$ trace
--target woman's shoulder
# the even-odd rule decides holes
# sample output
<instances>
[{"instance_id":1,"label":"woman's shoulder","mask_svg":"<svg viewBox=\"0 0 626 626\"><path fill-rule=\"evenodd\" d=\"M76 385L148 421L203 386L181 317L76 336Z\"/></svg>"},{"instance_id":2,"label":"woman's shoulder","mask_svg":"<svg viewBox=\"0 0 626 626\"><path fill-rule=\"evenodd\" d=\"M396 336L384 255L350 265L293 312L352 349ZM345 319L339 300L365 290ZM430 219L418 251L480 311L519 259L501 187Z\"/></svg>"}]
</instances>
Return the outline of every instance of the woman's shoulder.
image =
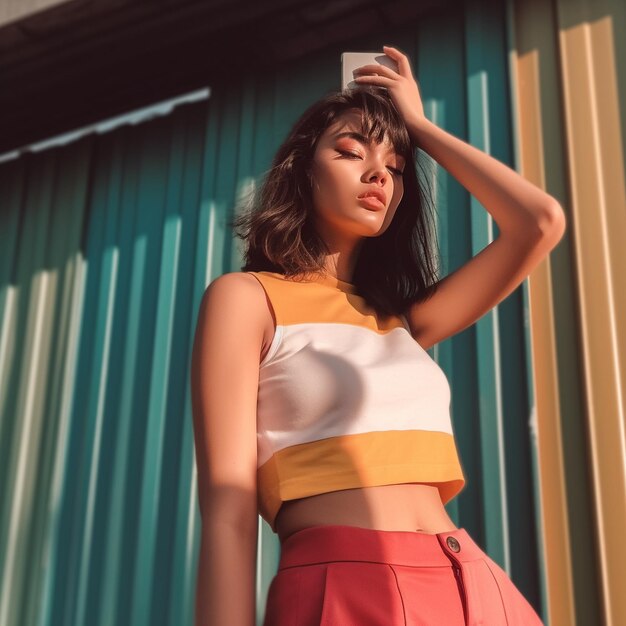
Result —
<instances>
[{"instance_id":1,"label":"woman's shoulder","mask_svg":"<svg viewBox=\"0 0 626 626\"><path fill-rule=\"evenodd\" d=\"M227 287L239 290L245 290L247 285L252 285L258 282L254 277L252 272L235 271L225 273L218 276L211 281L207 288L208 289L214 286Z\"/></svg>"},{"instance_id":2,"label":"woman's shoulder","mask_svg":"<svg viewBox=\"0 0 626 626\"><path fill-rule=\"evenodd\" d=\"M262 296L264 302L264 291L259 282L253 274L249 272L236 271L238 272L229 272L221 275L212 280L205 290L204 298L214 297L222 301L227 300L244 307L248 305L253 305L259 302Z\"/></svg>"}]
</instances>

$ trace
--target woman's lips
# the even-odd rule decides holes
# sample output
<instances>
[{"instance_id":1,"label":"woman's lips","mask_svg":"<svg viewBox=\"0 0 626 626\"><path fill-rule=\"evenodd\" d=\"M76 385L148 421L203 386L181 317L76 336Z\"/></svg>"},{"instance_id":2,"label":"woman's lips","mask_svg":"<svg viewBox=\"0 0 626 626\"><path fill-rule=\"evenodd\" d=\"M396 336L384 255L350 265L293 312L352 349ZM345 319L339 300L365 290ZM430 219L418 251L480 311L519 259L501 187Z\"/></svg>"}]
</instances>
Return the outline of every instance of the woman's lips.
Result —
<instances>
[{"instance_id":1,"label":"woman's lips","mask_svg":"<svg viewBox=\"0 0 626 626\"><path fill-rule=\"evenodd\" d=\"M365 197L361 197L356 199L362 203L366 206L374 210L381 210L385 208L385 204L378 199L377 197L373 196L369 196Z\"/></svg>"}]
</instances>

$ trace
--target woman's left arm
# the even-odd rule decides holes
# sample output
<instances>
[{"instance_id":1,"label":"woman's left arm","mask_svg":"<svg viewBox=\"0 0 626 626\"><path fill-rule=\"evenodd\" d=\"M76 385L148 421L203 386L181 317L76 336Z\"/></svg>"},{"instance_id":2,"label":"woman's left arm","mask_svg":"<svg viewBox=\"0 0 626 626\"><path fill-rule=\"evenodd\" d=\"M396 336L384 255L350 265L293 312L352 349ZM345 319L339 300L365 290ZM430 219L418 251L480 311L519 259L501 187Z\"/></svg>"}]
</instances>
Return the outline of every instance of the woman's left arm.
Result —
<instances>
[{"instance_id":1,"label":"woman's left arm","mask_svg":"<svg viewBox=\"0 0 626 626\"><path fill-rule=\"evenodd\" d=\"M541 234L560 239L565 228L565 215L558 201L509 167L495 158L449 133L425 118L420 121L409 121L407 127L415 142L463 185L485 208L492 216L497 224L501 234L518 238L527 234L531 237Z\"/></svg>"}]
</instances>

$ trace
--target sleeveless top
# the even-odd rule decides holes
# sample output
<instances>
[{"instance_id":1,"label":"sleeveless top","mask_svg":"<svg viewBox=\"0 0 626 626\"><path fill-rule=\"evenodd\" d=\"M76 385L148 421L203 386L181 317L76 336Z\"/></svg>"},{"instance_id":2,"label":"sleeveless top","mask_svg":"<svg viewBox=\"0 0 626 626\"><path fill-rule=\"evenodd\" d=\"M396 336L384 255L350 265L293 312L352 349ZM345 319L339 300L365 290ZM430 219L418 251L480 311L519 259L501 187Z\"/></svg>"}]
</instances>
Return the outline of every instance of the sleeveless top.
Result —
<instances>
[{"instance_id":1,"label":"sleeveless top","mask_svg":"<svg viewBox=\"0 0 626 626\"><path fill-rule=\"evenodd\" d=\"M448 380L442 369L413 338L404 316L381 316L358 294L354 285L329 275L302 282L286 279L282 274L266 271L250 272L262 285L273 310L276 323L275 333L268 351L260 364L257 406L257 479L258 511L276 534L275 519L283 501L351 488L417 482L433 483L439 490L443 503L447 503L463 489L465 480L454 437L449 408L451 396Z\"/></svg>"}]
</instances>

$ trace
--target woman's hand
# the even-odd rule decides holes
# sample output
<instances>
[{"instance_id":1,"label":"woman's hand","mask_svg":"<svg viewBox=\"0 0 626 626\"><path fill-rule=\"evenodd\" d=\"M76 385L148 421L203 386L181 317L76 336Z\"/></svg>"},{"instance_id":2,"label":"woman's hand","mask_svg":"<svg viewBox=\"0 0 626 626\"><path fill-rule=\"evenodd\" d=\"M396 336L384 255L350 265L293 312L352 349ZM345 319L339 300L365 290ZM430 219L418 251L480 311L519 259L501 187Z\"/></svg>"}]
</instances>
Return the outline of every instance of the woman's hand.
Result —
<instances>
[{"instance_id":1,"label":"woman's hand","mask_svg":"<svg viewBox=\"0 0 626 626\"><path fill-rule=\"evenodd\" d=\"M423 105L418 85L413 76L409 61L406 55L395 48L383 45L383 52L398 64L399 73L381 64L364 65L354 70L356 76L355 81L359 84L369 84L381 86L387 89L394 104L410 130L414 129L427 120L424 113Z\"/></svg>"}]
</instances>

